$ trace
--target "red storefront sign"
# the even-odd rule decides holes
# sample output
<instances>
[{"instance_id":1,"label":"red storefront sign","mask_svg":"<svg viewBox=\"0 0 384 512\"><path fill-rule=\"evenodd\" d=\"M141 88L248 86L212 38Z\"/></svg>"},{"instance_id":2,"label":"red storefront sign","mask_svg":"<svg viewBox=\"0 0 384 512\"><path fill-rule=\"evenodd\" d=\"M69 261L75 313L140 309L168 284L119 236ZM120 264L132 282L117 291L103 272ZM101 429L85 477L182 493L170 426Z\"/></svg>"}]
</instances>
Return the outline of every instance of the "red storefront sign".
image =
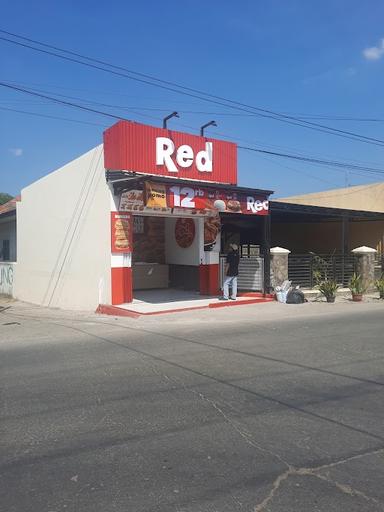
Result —
<instances>
[{"instance_id":1,"label":"red storefront sign","mask_svg":"<svg viewBox=\"0 0 384 512\"><path fill-rule=\"evenodd\" d=\"M115 253L119 252L126 253L132 252L132 216L130 213L120 212L111 212L111 252Z\"/></svg>"},{"instance_id":2,"label":"red storefront sign","mask_svg":"<svg viewBox=\"0 0 384 512\"><path fill-rule=\"evenodd\" d=\"M120 121L104 132L104 167L108 170L122 170L170 177L231 184L237 184L237 146L233 143L150 126L128 121Z\"/></svg>"},{"instance_id":3,"label":"red storefront sign","mask_svg":"<svg viewBox=\"0 0 384 512\"><path fill-rule=\"evenodd\" d=\"M264 197L247 195L236 192L211 189L201 187L183 186L176 184L169 185L162 183L158 183L146 182L144 196L145 206L152 208L184 208L196 210L212 210L212 212L240 213L254 215L268 215L269 209L269 201Z\"/></svg>"}]
</instances>

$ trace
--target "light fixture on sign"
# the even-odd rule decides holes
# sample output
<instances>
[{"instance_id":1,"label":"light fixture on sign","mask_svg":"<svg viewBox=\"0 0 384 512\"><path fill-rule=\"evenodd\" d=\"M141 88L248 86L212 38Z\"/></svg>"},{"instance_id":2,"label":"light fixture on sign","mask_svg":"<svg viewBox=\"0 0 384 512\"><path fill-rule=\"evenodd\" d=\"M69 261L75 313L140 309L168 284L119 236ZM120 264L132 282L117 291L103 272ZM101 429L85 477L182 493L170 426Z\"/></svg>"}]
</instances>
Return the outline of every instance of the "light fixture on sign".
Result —
<instances>
[{"instance_id":1,"label":"light fixture on sign","mask_svg":"<svg viewBox=\"0 0 384 512\"><path fill-rule=\"evenodd\" d=\"M213 120L203 125L200 129L200 136L203 137L204 135L204 129L210 126L214 126L217 127L217 123Z\"/></svg>"},{"instance_id":2,"label":"light fixture on sign","mask_svg":"<svg viewBox=\"0 0 384 512\"><path fill-rule=\"evenodd\" d=\"M172 118L175 117L179 118L179 116L178 112L175 111L170 114L171 115L166 116L163 120L163 129L166 129L167 127L167 121Z\"/></svg>"}]
</instances>

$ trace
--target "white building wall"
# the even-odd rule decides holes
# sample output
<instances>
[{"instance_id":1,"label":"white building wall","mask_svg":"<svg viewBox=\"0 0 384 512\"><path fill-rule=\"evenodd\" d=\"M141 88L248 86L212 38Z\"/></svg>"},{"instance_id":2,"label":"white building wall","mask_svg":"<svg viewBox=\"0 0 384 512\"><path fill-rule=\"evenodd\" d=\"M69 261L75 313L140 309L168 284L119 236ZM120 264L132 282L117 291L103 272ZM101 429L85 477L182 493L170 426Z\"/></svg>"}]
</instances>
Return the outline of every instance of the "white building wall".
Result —
<instances>
[{"instance_id":1,"label":"white building wall","mask_svg":"<svg viewBox=\"0 0 384 512\"><path fill-rule=\"evenodd\" d=\"M0 261L3 260L3 256L1 253L3 245L3 240L9 240L10 254L9 261L15 262L17 260L16 245L16 215L14 216L2 219L0 217Z\"/></svg>"},{"instance_id":2,"label":"white building wall","mask_svg":"<svg viewBox=\"0 0 384 512\"><path fill-rule=\"evenodd\" d=\"M100 145L73 161L22 190L21 201L17 206L17 238L18 262L15 273L14 294L18 299L38 304L69 309L95 310L99 303L111 304L111 294L110 209L111 194L105 180L105 173L103 165L103 147Z\"/></svg>"},{"instance_id":3,"label":"white building wall","mask_svg":"<svg viewBox=\"0 0 384 512\"><path fill-rule=\"evenodd\" d=\"M203 255L203 218L196 218L192 219L195 224L195 237L193 242L189 248L183 248L178 245L175 236L175 225L177 221L177 218L165 218L165 256L167 264L172 264L185 265L198 266L201 262Z\"/></svg>"}]
</instances>

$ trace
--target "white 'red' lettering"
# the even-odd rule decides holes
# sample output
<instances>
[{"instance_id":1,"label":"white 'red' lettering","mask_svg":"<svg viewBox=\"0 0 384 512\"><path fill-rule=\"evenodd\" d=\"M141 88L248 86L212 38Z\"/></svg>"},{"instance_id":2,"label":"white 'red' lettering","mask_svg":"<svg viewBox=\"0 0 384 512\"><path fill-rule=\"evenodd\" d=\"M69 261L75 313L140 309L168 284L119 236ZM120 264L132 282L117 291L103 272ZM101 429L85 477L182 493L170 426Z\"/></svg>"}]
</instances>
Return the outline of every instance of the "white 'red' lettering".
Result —
<instances>
[{"instance_id":1,"label":"white 'red' lettering","mask_svg":"<svg viewBox=\"0 0 384 512\"><path fill-rule=\"evenodd\" d=\"M213 142L205 142L205 149L198 152L195 158L192 147L185 144L176 149L176 161L179 166L183 168L191 167L195 159L196 168L201 172L212 172L213 168ZM173 173L177 173L178 169L172 157L175 152L175 145L171 139L164 137L156 137L156 165L165 165L168 171Z\"/></svg>"},{"instance_id":2,"label":"white 'red' lettering","mask_svg":"<svg viewBox=\"0 0 384 512\"><path fill-rule=\"evenodd\" d=\"M171 157L175 149L174 143L171 139L164 137L156 137L156 165L165 165L169 172L178 172L177 168Z\"/></svg>"},{"instance_id":3,"label":"white 'red' lettering","mask_svg":"<svg viewBox=\"0 0 384 512\"><path fill-rule=\"evenodd\" d=\"M178 148L176 156L177 163L182 167L184 168L189 167L192 165L193 161L193 151L191 147L187 145L183 145Z\"/></svg>"},{"instance_id":4,"label":"white 'red' lettering","mask_svg":"<svg viewBox=\"0 0 384 512\"><path fill-rule=\"evenodd\" d=\"M206 146L204 151L201 151L197 153L196 158L196 163L197 169L201 172L212 172L213 152L213 144L210 142L206 142Z\"/></svg>"},{"instance_id":5,"label":"white 'red' lettering","mask_svg":"<svg viewBox=\"0 0 384 512\"><path fill-rule=\"evenodd\" d=\"M247 200L246 202L247 206L247 211L251 211L253 213L258 213L264 210L268 211L269 205L268 199L264 201L256 200L251 196L247 196Z\"/></svg>"}]
</instances>

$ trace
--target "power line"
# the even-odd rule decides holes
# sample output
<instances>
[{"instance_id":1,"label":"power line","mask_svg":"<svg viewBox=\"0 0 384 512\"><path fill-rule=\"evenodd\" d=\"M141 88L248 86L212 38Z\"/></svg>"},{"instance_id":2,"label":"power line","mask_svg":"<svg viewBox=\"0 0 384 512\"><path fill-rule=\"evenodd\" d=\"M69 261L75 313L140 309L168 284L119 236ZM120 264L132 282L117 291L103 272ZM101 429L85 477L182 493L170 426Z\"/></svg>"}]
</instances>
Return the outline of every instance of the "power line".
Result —
<instances>
[{"instance_id":1,"label":"power line","mask_svg":"<svg viewBox=\"0 0 384 512\"><path fill-rule=\"evenodd\" d=\"M117 105L88 100L83 98L56 93L52 93L61 97L83 101L87 104L119 109L124 109L143 117L159 120L160 118L141 113L142 110L165 112L170 109L163 108L165 109L141 107ZM210 132L220 137L226 138L232 141L236 140L244 142L248 144L254 144L256 141L250 141L243 138L215 131ZM278 145L265 143L257 140L256 143L272 148L293 150L291 148L287 148ZM33 89L29 89L35 92L46 93L50 93L52 92L42 89L31 88ZM195 127L180 123L181 126L194 130ZM371 163L357 160L352 160L352 162L372 164ZM21 85L16 82L12 82L12 84ZM243 115L241 114L230 113L233 115ZM299 154L299 156L307 156L303 155Z\"/></svg>"},{"instance_id":2,"label":"power line","mask_svg":"<svg viewBox=\"0 0 384 512\"><path fill-rule=\"evenodd\" d=\"M126 118L97 110L77 104L52 97L45 95L23 88L14 86L1 82L0 81L0 86L4 87L31 95L47 99L56 103L65 105L66 106L75 108L105 116L115 119L120 120L127 120Z\"/></svg>"},{"instance_id":3,"label":"power line","mask_svg":"<svg viewBox=\"0 0 384 512\"><path fill-rule=\"evenodd\" d=\"M261 158L269 162L276 164L282 168L284 168L299 174L304 175L312 179L328 184L328 185L337 186L335 183L329 181L309 173L302 170L296 169L290 166L280 163L282 162L277 162L271 159L261 155L258 156Z\"/></svg>"},{"instance_id":4,"label":"power line","mask_svg":"<svg viewBox=\"0 0 384 512\"><path fill-rule=\"evenodd\" d=\"M106 128L107 126L102 124L79 120L68 118L39 113L33 112L4 107L0 106L0 110L8 111L40 117L53 119L60 120L68 121L77 123L90 125L99 126Z\"/></svg>"},{"instance_id":5,"label":"power line","mask_svg":"<svg viewBox=\"0 0 384 512\"><path fill-rule=\"evenodd\" d=\"M384 174L384 169L371 168L342 162L334 161L330 161L295 155L284 153L275 152L262 149L243 146L238 145L238 148L244 150L281 157L306 162L317 164L325 165L347 169L351 169L380 174Z\"/></svg>"},{"instance_id":6,"label":"power line","mask_svg":"<svg viewBox=\"0 0 384 512\"><path fill-rule=\"evenodd\" d=\"M302 120L307 119L311 119L339 121L366 122L384 122L384 118L361 117L354 117L346 115L326 114L315 114L301 113L281 112L282 115L294 116L298 119ZM119 91L105 91L90 89L67 87L55 84L29 83L7 80L7 83L22 86L27 86L41 92L47 92L51 93L53 91L45 91L34 86L43 87L51 87L55 89L78 91L101 95L109 94L128 97L132 97L132 95L128 95ZM252 114L236 112L211 111L203 110L189 110L182 107L177 107L177 111L182 114L210 115L230 117L258 117L257 113ZM173 102L172 105L167 107L144 107L140 106L140 110L167 112L176 106ZM125 108L129 109L137 108L137 106L124 106L116 105L116 108ZM65 97L72 97L61 94L55 92L54 94ZM93 101L91 103L97 103Z\"/></svg>"},{"instance_id":7,"label":"power line","mask_svg":"<svg viewBox=\"0 0 384 512\"><path fill-rule=\"evenodd\" d=\"M56 93L52 93L61 97L83 101L87 104L103 106L110 107L108 108L124 109L134 113L142 117L146 117L158 121L160 118L141 113L141 110L158 111L163 112L170 109L162 109L154 108L140 107L117 105L88 100L83 98ZM254 144L255 141L250 141L243 138L215 131L212 131L211 133L225 139L242 141L248 144ZM287 148L278 145L265 143L257 140L256 143L272 148L293 150L291 148ZM29 89L34 92L47 93L51 92L43 89L38 89ZM180 123L180 126L194 130L195 127ZM357 160L351 160L352 162L372 164L371 163ZM12 84L21 85L16 82L12 82ZM232 115L243 115L241 114L236 114L232 113ZM298 156L307 156L305 155L299 154Z\"/></svg>"},{"instance_id":8,"label":"power line","mask_svg":"<svg viewBox=\"0 0 384 512\"><path fill-rule=\"evenodd\" d=\"M384 169L380 169L364 166L360 166L337 161L331 161L309 157L284 153L269 151L264 149L245 146L238 146L239 149L291 159L335 167L340 167L344 169L350 169L379 174L384 174ZM90 108L71 102L66 101L42 94L23 88L0 82L0 86L8 88L16 91L50 100L56 103L90 112L120 120L127 120L126 118Z\"/></svg>"},{"instance_id":9,"label":"power line","mask_svg":"<svg viewBox=\"0 0 384 512\"><path fill-rule=\"evenodd\" d=\"M0 32L22 40L31 42L40 46L78 57L89 62L85 62L50 51L39 48L4 37L0 37L0 39L10 43L73 62L110 73L153 86L181 94L226 107L255 114L255 112L249 112L250 108L257 112L258 117L269 118L290 124L325 133L331 134L351 140L382 146L384 142L383 140L370 137L344 130L333 128L328 126L299 119L300 118L279 113L266 109L242 103L226 98L164 80L128 69L121 66L117 66L101 60L96 59L38 41L0 29ZM105 66L115 69L122 70L126 73L117 72L100 66ZM136 76L126 75L129 73ZM91 61L98 64L91 64Z\"/></svg>"}]
</instances>

